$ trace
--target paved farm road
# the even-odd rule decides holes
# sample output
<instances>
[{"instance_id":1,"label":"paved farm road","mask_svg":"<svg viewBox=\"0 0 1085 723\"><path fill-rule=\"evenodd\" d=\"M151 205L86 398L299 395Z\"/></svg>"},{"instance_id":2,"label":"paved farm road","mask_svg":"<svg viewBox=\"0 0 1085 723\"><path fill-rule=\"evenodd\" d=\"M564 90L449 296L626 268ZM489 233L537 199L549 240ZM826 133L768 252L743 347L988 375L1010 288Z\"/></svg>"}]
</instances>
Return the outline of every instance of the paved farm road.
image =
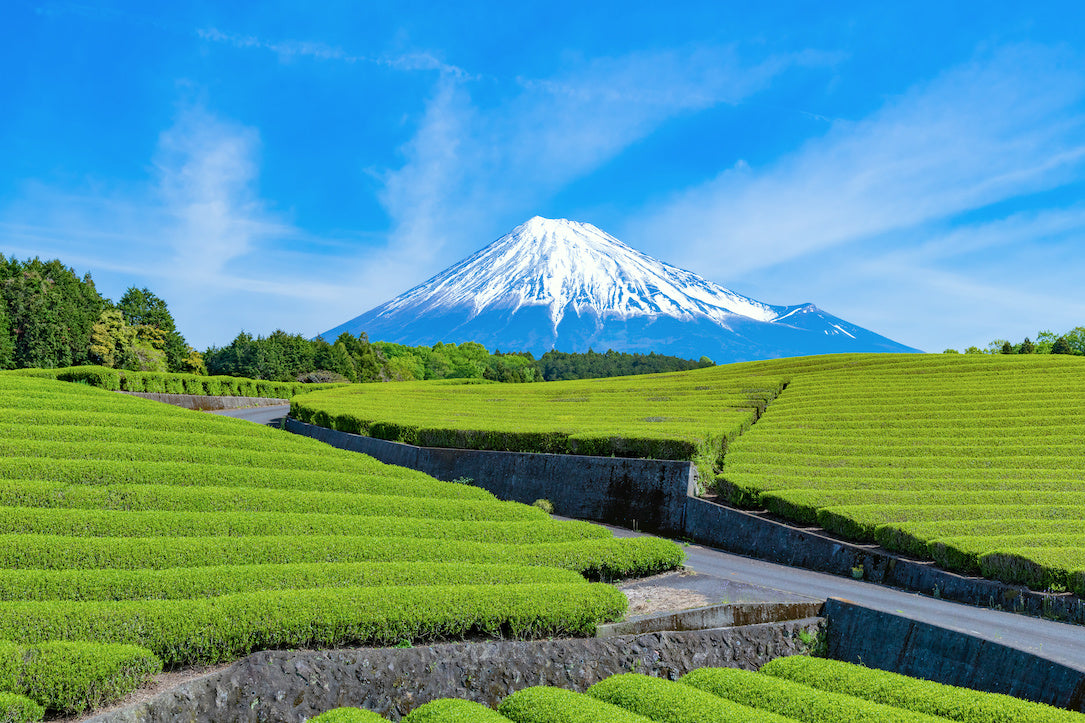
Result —
<instances>
[{"instance_id":1,"label":"paved farm road","mask_svg":"<svg viewBox=\"0 0 1085 723\"><path fill-rule=\"evenodd\" d=\"M968 633L1019 649L1040 654L1047 658L1085 671L1085 626L1073 625L936 599L880 585L748 558L697 545L690 545L685 548L687 555L686 566L698 572L818 598L839 597L882 611L899 614L920 621ZM630 536L638 534L622 528L608 526L617 536Z\"/></svg>"},{"instance_id":2,"label":"paved farm road","mask_svg":"<svg viewBox=\"0 0 1085 723\"><path fill-rule=\"evenodd\" d=\"M972 634L1019 649L1040 654L1061 663L1085 670L1085 626L1073 625L940 600L870 583L752 559L697 545L690 545L685 548L687 555L686 565L697 572L817 598L840 597L886 612L900 614L916 620ZM223 411L218 413L277 426L277 421L289 412L288 405ZM608 526L617 536L633 536L641 534L622 528Z\"/></svg>"}]
</instances>

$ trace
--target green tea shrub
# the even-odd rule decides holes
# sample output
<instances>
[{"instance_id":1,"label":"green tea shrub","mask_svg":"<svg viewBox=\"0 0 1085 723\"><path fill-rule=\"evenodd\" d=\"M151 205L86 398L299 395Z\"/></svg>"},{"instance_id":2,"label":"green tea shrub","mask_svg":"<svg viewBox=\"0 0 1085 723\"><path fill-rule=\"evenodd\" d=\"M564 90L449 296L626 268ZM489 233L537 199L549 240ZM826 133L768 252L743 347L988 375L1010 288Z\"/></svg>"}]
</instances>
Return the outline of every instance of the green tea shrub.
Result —
<instances>
[{"instance_id":1,"label":"green tea shrub","mask_svg":"<svg viewBox=\"0 0 1085 723\"><path fill-rule=\"evenodd\" d=\"M448 698L431 701L415 709L402 719L404 723L508 723L508 718L477 702L459 699Z\"/></svg>"},{"instance_id":2,"label":"green tea shrub","mask_svg":"<svg viewBox=\"0 0 1085 723\"><path fill-rule=\"evenodd\" d=\"M327 711L311 719L311 723L387 723L387 719L374 712L368 710L355 707L342 707Z\"/></svg>"},{"instance_id":3,"label":"green tea shrub","mask_svg":"<svg viewBox=\"0 0 1085 723\"><path fill-rule=\"evenodd\" d=\"M1085 719L1081 714L1005 695L981 692L832 660L799 656L790 656L772 660L761 668L761 673L801 683L820 690L853 696L874 702L967 723L1046 723L1051 722L1082 723Z\"/></svg>"},{"instance_id":4,"label":"green tea shrub","mask_svg":"<svg viewBox=\"0 0 1085 723\"><path fill-rule=\"evenodd\" d=\"M648 676L630 673L612 676L590 687L587 694L662 723L784 723L790 719L779 715L745 706L680 683Z\"/></svg>"},{"instance_id":5,"label":"green tea shrub","mask_svg":"<svg viewBox=\"0 0 1085 723\"><path fill-rule=\"evenodd\" d=\"M651 719L623 708L585 694L553 687L538 686L520 690L506 697L498 708L499 713L507 719L520 723L649 723Z\"/></svg>"},{"instance_id":6,"label":"green tea shrub","mask_svg":"<svg viewBox=\"0 0 1085 723\"><path fill-rule=\"evenodd\" d=\"M750 707L766 710L792 719L809 723L937 723L943 719L876 703L846 695L819 690L802 684L762 674L735 668L700 668L680 677L679 682Z\"/></svg>"},{"instance_id":7,"label":"green tea shrub","mask_svg":"<svg viewBox=\"0 0 1085 723\"><path fill-rule=\"evenodd\" d=\"M29 723L43 719L46 710L34 701L24 696L12 693L0 692L0 723Z\"/></svg>"}]
</instances>

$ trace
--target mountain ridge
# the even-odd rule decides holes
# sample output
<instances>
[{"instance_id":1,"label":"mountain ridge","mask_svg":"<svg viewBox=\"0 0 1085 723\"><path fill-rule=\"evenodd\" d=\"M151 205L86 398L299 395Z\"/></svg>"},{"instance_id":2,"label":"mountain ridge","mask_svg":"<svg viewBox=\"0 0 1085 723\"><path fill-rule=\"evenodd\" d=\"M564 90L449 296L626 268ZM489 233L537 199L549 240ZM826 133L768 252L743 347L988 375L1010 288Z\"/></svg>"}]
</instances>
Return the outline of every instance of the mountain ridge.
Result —
<instances>
[{"instance_id":1,"label":"mountain ridge","mask_svg":"<svg viewBox=\"0 0 1085 723\"><path fill-rule=\"evenodd\" d=\"M585 351L594 345L622 351L655 352L691 357L709 356L717 363L838 351L917 351L821 311L813 304L774 306L736 293L716 283L648 256L592 225L565 219L545 219L537 216L414 288L319 336L332 341L340 332L367 332L371 339L415 345L445 342L477 341L486 346L543 353L553 347L563 351Z\"/></svg>"}]
</instances>

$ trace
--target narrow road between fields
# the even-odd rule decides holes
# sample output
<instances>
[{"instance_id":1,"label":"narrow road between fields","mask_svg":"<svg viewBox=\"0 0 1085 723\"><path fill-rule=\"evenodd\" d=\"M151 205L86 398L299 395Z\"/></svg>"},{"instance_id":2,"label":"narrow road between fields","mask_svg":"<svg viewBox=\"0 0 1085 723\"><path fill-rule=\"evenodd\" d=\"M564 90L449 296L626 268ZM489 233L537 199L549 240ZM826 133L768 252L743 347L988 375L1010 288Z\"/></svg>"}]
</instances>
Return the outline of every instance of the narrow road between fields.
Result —
<instances>
[{"instance_id":1,"label":"narrow road between fields","mask_svg":"<svg viewBox=\"0 0 1085 723\"><path fill-rule=\"evenodd\" d=\"M1085 626L1062 623L932 598L872 583L761 561L693 544L684 547L687 555L686 566L697 572L731 580L821 599L838 597L885 612L899 614L915 620L955 630L1043 656L1066 665L1085 670ZM217 413L274 426L289 413L289 405L271 407L225 410ZM617 536L638 536L642 534L623 528L606 525Z\"/></svg>"}]
</instances>

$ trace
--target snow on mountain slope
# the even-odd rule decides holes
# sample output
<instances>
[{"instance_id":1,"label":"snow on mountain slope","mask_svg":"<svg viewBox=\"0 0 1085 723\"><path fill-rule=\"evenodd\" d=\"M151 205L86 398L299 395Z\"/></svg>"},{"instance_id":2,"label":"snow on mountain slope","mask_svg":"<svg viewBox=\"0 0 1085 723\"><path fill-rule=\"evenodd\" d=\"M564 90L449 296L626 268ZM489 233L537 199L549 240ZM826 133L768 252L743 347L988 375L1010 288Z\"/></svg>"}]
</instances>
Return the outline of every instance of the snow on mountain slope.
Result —
<instances>
[{"instance_id":1,"label":"snow on mountain slope","mask_svg":"<svg viewBox=\"0 0 1085 723\"><path fill-rule=\"evenodd\" d=\"M473 255L392 300L320 336L331 341L343 330L355 335L364 330L371 339L415 345L476 340L491 349L527 350L540 354L552 348L567 351L606 350L655 352L696 358L706 355L718 362L843 351L916 351L820 311L815 305L773 306L735 293L693 273L665 264L632 248L590 224L534 217Z\"/></svg>"}]
</instances>

